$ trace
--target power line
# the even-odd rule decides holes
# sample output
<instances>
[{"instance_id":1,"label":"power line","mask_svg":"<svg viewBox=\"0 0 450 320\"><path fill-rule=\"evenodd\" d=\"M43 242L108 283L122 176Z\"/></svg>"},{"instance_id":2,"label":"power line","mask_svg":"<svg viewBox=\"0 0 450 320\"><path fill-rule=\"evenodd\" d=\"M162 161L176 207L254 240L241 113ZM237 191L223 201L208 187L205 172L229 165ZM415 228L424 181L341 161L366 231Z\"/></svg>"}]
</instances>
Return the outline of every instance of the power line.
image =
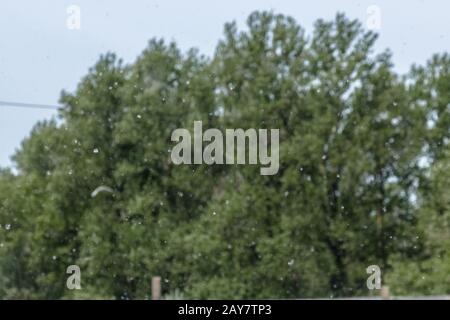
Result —
<instances>
[{"instance_id":1,"label":"power line","mask_svg":"<svg viewBox=\"0 0 450 320\"><path fill-rule=\"evenodd\" d=\"M38 104L28 103L14 102L0 101L0 106L8 107L12 107L29 108L42 109L57 110L63 107L61 106L54 105Z\"/></svg>"}]
</instances>

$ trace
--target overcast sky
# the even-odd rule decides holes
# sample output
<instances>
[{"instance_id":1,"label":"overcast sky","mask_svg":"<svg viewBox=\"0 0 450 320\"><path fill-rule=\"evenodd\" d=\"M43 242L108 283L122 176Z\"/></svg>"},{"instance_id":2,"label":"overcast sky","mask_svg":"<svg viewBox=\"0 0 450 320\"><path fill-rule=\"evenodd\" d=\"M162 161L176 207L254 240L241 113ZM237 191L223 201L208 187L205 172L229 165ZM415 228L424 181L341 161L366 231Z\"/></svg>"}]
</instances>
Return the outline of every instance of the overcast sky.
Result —
<instances>
[{"instance_id":1,"label":"overcast sky","mask_svg":"<svg viewBox=\"0 0 450 320\"><path fill-rule=\"evenodd\" d=\"M57 105L62 88L73 92L79 80L95 62L100 54L110 51L115 52L127 62L132 62L144 48L151 37L159 37L176 41L183 50L196 46L204 54L211 55L219 38L221 38L224 23L235 19L242 28L247 17L253 10L268 10L293 16L310 33L314 21L319 18L332 19L337 11L345 12L349 18L357 18L366 24L367 8L375 4L381 11L380 37L376 47L378 51L388 48L392 51L396 70L402 73L406 72L412 63L423 64L433 53L450 51L450 1L442 0L427 1L419 0L374 1L326 0L303 1L293 0L229 0L225 1L199 0L178 1L172 0L121 0L40 0L36 1L14 0L0 0L0 101L7 101ZM11 166L10 157L37 121L52 117L57 112L48 110L0 106L0 167ZM67 28L67 8L71 5L77 5L81 10L81 30L71 30Z\"/></svg>"}]
</instances>

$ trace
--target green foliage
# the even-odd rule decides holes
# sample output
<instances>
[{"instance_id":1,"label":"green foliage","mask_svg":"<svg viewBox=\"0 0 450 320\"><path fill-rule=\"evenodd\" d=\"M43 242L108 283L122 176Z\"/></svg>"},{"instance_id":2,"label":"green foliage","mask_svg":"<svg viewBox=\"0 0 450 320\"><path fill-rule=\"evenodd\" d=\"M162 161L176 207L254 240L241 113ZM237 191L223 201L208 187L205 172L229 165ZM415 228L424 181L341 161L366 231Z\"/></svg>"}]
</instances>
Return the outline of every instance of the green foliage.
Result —
<instances>
[{"instance_id":1,"label":"green foliage","mask_svg":"<svg viewBox=\"0 0 450 320\"><path fill-rule=\"evenodd\" d=\"M446 294L450 294L450 195L449 191L450 185L450 163L449 158L450 154L447 146L447 151L442 152L442 160L440 160L431 168L431 176L427 185L427 189L421 193L425 195L422 200L422 204L418 211L420 232L417 237L423 238L426 244L420 255L412 257L406 257L399 255L392 257L393 271L389 276L389 281L395 289L395 293L403 295L410 294L429 294L433 295Z\"/></svg>"},{"instance_id":2,"label":"green foliage","mask_svg":"<svg viewBox=\"0 0 450 320\"><path fill-rule=\"evenodd\" d=\"M163 293L169 298L284 298L368 295L366 267L375 263L382 268L385 282L398 294L449 294L449 158L448 148L450 119L449 104L450 60L447 55L435 56L424 67L414 66L409 74L402 77L393 72L390 53L373 54L375 35L339 13L332 22L318 20L310 37L291 17L256 11L248 17L247 30L239 32L235 23L229 23L213 57L207 59L194 50L182 54L175 44L153 39L134 63L126 66L113 54L103 55L72 93L62 92L60 119L39 123L14 157L19 172L0 171L0 298L145 299L150 297L151 276L160 275L163 280ZM280 170L276 176L261 176L255 166L172 165L170 158L172 131L177 128L192 128L193 120L202 120L204 128L280 128ZM79 264L82 272L82 291L66 289L66 267ZM113 189L94 196L90 194L101 185Z\"/></svg>"}]
</instances>

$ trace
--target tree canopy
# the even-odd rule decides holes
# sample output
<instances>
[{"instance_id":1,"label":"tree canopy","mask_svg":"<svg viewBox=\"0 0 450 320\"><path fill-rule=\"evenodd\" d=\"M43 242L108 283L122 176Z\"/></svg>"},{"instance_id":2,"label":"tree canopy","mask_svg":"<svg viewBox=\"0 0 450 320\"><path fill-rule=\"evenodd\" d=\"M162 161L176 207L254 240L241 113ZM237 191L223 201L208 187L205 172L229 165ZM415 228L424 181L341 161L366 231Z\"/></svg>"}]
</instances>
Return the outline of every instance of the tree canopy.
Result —
<instances>
[{"instance_id":1,"label":"tree canopy","mask_svg":"<svg viewBox=\"0 0 450 320\"><path fill-rule=\"evenodd\" d=\"M92 298L149 299L152 275L162 276L164 295L179 291L187 298L286 298L351 296L375 294L366 288L367 265L379 265L385 282L395 294L450 294L450 253L450 55L436 54L423 66L414 65L406 76L395 73L390 51L375 53L373 47L378 35L364 30L361 24L338 13L333 21L318 20L309 35L293 18L269 12L254 12L248 17L246 29L239 31L235 23L228 23L212 57L206 57L193 49L184 53L175 44L154 38L134 63L126 65L111 52L100 57L73 93L62 92L58 118L38 123L14 156L17 172L0 170L0 298ZM208 128L280 128L280 170L274 176L261 176L256 166L176 165L170 162L171 132L177 128L189 128L199 119ZM82 291L66 289L67 266L80 265ZM102 185L113 192L91 193Z\"/></svg>"}]
</instances>

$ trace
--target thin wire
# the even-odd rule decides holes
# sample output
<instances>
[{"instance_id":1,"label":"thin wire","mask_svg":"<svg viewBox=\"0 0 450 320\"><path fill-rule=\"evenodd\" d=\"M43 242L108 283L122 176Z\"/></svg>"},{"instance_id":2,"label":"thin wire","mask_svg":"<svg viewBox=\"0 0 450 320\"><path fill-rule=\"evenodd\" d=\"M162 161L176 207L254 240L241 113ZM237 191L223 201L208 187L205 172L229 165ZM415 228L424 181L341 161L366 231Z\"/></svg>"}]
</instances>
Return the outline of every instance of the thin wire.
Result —
<instances>
[{"instance_id":1,"label":"thin wire","mask_svg":"<svg viewBox=\"0 0 450 320\"><path fill-rule=\"evenodd\" d=\"M58 110L58 109L62 108L62 106L50 105L42 104L22 103L18 102L14 102L0 101L0 106L9 107L31 108L42 109Z\"/></svg>"}]
</instances>

